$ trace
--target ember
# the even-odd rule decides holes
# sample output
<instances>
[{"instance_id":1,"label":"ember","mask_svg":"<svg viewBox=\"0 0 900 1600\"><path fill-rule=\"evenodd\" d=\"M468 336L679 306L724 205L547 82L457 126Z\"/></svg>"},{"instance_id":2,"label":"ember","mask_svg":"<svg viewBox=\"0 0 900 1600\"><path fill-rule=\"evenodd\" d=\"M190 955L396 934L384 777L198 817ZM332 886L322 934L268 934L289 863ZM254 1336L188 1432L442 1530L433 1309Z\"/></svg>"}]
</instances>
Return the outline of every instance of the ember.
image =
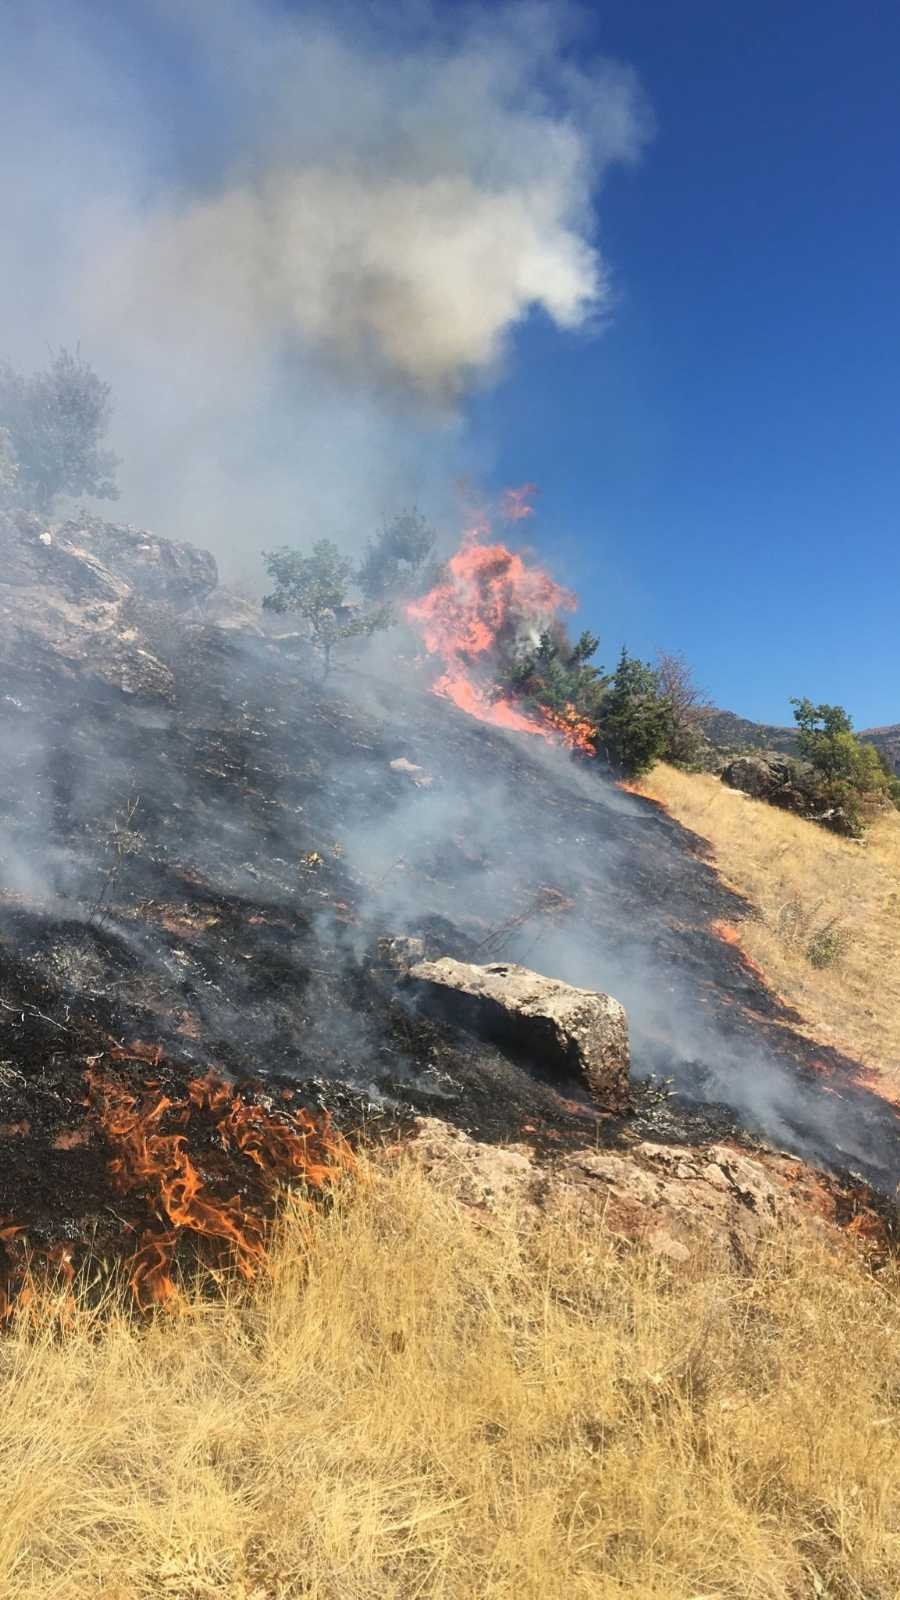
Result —
<instances>
[{"instance_id":1,"label":"ember","mask_svg":"<svg viewBox=\"0 0 900 1600\"><path fill-rule=\"evenodd\" d=\"M500 543L482 544L491 527L483 518L465 532L461 546L447 564L448 578L405 609L408 618L421 632L427 651L443 660L445 669L431 689L480 721L545 738L593 756L595 728L569 705L560 713L542 709L525 713L498 687L490 672L500 652L514 653L537 643L562 611L575 609L576 598L543 571ZM502 507L507 520L519 521L531 514L528 499L534 488L529 484L518 490L507 490Z\"/></svg>"}]
</instances>

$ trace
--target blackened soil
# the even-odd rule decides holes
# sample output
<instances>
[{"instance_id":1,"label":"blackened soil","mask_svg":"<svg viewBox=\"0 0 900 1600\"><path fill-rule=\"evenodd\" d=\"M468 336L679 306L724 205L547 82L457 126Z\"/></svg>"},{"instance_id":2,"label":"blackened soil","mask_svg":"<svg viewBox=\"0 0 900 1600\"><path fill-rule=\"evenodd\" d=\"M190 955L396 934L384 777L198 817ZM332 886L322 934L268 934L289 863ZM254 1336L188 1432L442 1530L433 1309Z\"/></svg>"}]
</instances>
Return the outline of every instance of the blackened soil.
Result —
<instances>
[{"instance_id":1,"label":"blackened soil","mask_svg":"<svg viewBox=\"0 0 900 1600\"><path fill-rule=\"evenodd\" d=\"M83 1138L85 1062L136 1042L160 1048L173 1088L212 1066L240 1081L262 1081L271 1095L288 1083L347 1127L388 1128L418 1110L437 1114L486 1139L532 1138L543 1145L640 1137L697 1141L741 1129L891 1189L900 1176L896 1112L865 1085L859 1065L797 1034L792 1015L711 928L747 910L715 877L697 841L655 808L621 792L591 765L473 722L416 684L413 664L395 670L408 686L345 668L326 686L272 644L200 626L185 630L177 652L175 702L139 703L74 670L67 676L41 658L10 671L0 693L0 848L3 868L0 916L0 1212L56 1236L99 1217L116 1226L102 1138ZM599 1118L581 1088L419 1011L378 942L395 934L420 936L428 953L517 959L556 976L615 993L630 1010L637 1113L617 1122ZM421 767L420 782L389 764L401 757ZM146 1077L139 1059L122 1070Z\"/></svg>"}]
</instances>

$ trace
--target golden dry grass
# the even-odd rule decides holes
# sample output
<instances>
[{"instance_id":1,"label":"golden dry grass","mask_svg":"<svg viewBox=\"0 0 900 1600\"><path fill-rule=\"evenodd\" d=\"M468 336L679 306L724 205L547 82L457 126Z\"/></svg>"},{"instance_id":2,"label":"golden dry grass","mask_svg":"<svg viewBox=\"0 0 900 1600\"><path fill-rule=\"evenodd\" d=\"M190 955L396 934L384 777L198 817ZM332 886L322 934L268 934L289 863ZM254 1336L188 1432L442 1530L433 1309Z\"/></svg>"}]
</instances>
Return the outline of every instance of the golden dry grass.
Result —
<instances>
[{"instance_id":1,"label":"golden dry grass","mask_svg":"<svg viewBox=\"0 0 900 1600\"><path fill-rule=\"evenodd\" d=\"M83 1303L60 1322L43 1302L0 1342L2 1494L0 1590L5 1600L161 1600L418 1600L802 1600L887 1600L900 1594L900 1343L897 1286L786 1238L773 1243L750 1274L699 1261L673 1269L653 1257L615 1249L599 1222L556 1215L530 1225L480 1221L433 1188L410 1160L367 1167L327 1217L295 1210L286 1218L267 1279L243 1297L187 1295L180 1312L142 1326L111 1291L99 1311Z\"/></svg>"},{"instance_id":2,"label":"golden dry grass","mask_svg":"<svg viewBox=\"0 0 900 1600\"><path fill-rule=\"evenodd\" d=\"M741 923L741 943L767 976L774 988L804 1016L811 1035L841 1048L881 1073L900 1091L900 815L893 811L872 826L863 844L844 840L809 822L733 791L712 775L687 774L662 764L636 786L639 791L663 803L677 820L709 842L721 877L751 901L757 914ZM838 952L831 964L817 968L808 957L811 943L830 929L838 934Z\"/></svg>"}]
</instances>

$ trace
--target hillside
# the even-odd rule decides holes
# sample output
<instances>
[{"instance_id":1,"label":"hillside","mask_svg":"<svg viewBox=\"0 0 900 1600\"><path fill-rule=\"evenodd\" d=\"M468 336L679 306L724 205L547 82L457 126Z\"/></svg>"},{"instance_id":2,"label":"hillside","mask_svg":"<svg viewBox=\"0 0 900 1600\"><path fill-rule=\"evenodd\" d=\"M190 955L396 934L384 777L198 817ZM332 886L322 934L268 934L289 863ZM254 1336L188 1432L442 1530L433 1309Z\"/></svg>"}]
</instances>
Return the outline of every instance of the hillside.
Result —
<instances>
[{"instance_id":1,"label":"hillside","mask_svg":"<svg viewBox=\"0 0 900 1600\"><path fill-rule=\"evenodd\" d=\"M881 1075L889 1093L900 1096L900 972L898 968L898 911L900 907L900 817L893 811L876 821L862 846L829 834L810 823L729 788L712 775L683 773L662 764L640 783L641 792L664 805L668 813L708 843L711 860L726 882L747 899L747 907L738 922L741 944L786 1002L800 1013L808 1036L846 1050Z\"/></svg>"},{"instance_id":2,"label":"hillside","mask_svg":"<svg viewBox=\"0 0 900 1600\"><path fill-rule=\"evenodd\" d=\"M726 750L749 748L763 748L792 753L796 751L796 734L792 727L763 724L742 717L732 712L716 708L709 708L702 713L704 732L713 743ZM877 747L890 761L894 771L900 774L900 724L858 731L858 738Z\"/></svg>"},{"instance_id":3,"label":"hillside","mask_svg":"<svg viewBox=\"0 0 900 1600\"><path fill-rule=\"evenodd\" d=\"M890 1600L900 1584L895 1233L900 1117L886 1090L895 979L885 957L876 1020L849 1039L747 957L753 885L723 881L696 829L557 745L479 722L430 692L428 672L402 652L345 662L326 683L301 637L272 638L253 609L222 596L211 556L124 525L0 518L0 741L0 1151L0 1378L6 1471L0 1590L14 1600L106 1594L118 1600L350 1600L524 1596L752 1600L848 1594ZM411 951L508 974L511 964L624 1003L630 1031L628 1104L610 1106L536 1026L505 1034L463 1004L433 1011L410 966ZM817 849L839 849L828 876L876 863L859 881L861 927L891 914L875 897L880 859L808 829Z\"/></svg>"}]
</instances>

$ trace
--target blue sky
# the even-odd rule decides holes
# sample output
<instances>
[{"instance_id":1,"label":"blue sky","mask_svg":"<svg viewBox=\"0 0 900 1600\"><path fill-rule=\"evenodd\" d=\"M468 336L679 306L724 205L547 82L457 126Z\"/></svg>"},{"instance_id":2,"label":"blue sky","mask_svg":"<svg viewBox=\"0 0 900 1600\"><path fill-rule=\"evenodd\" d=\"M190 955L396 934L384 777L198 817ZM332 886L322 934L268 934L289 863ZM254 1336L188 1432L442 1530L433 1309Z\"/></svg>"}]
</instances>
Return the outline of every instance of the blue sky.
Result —
<instances>
[{"instance_id":1,"label":"blue sky","mask_svg":"<svg viewBox=\"0 0 900 1600\"><path fill-rule=\"evenodd\" d=\"M454 477L471 467L493 488L537 482L539 515L523 531L582 600L579 621L601 636L600 660L611 666L623 642L636 654L683 650L714 701L759 720L789 722L792 694L846 704L858 727L900 720L898 421L900 417L900 11L895 0L607 0L602 6L442 4L442 0L107 0L23 0L0 11L0 98L9 112L0 161L9 224L0 240L1 353L23 366L42 363L48 345L79 340L113 388L125 517L212 546L227 570L260 571L259 550L324 535L360 543L381 515L417 497L443 527L455 523ZM595 243L613 283L600 328L571 330L592 275ZM645 149L630 83L609 59L636 73L656 126ZM479 374L454 423L432 403ZM604 177L591 209L581 203L589 158ZM507 339L507 357L497 379L493 351Z\"/></svg>"},{"instance_id":2,"label":"blue sky","mask_svg":"<svg viewBox=\"0 0 900 1600\"><path fill-rule=\"evenodd\" d=\"M614 276L616 304L600 336L564 335L538 315L519 331L503 381L469 405L470 426L490 439L497 483L536 480L542 491L530 537L579 588L582 620L602 636L600 658L610 664L623 640L638 655L663 647L684 650L715 702L764 721L789 722L791 694L846 704L859 728L900 719L900 8L887 4L816 3L612 0L599 8L580 48L618 56L636 69L656 116L656 136L638 167L609 175L600 203L600 241Z\"/></svg>"}]
</instances>

